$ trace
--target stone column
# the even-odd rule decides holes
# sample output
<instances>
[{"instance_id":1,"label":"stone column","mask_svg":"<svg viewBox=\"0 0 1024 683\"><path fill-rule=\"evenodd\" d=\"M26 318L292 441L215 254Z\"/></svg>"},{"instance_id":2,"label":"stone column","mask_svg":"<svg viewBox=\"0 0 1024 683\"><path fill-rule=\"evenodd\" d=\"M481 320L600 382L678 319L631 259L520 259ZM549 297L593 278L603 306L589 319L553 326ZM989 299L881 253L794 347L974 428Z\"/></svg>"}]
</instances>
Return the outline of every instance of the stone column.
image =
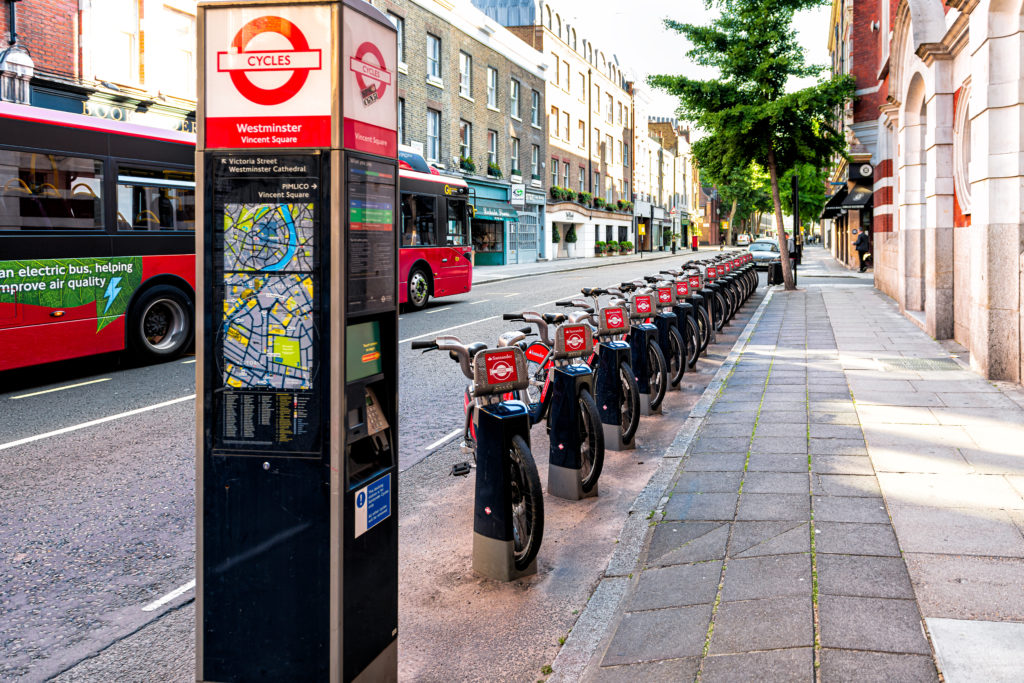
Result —
<instances>
[{"instance_id":1,"label":"stone column","mask_svg":"<svg viewBox=\"0 0 1024 683\"><path fill-rule=\"evenodd\" d=\"M923 311L925 291L923 287L924 227L925 214L923 177L925 170L926 157L921 143L924 123L920 113L908 110L901 118L902 128L900 132L903 152L899 157L899 193L900 229L899 233L901 258L900 307L908 311Z\"/></svg>"},{"instance_id":2,"label":"stone column","mask_svg":"<svg viewBox=\"0 0 1024 683\"><path fill-rule=\"evenodd\" d=\"M947 339L953 336L953 171L952 163L953 121L953 94L951 86L952 60L945 58L931 62L935 92L927 103L927 129L925 133L925 154L927 173L924 190L925 202L924 248L925 320L925 331L936 339Z\"/></svg>"},{"instance_id":3,"label":"stone column","mask_svg":"<svg viewBox=\"0 0 1024 683\"><path fill-rule=\"evenodd\" d=\"M1022 196L1021 128L1024 117L1020 86L1022 74L1020 17L1009 6L1017 3L982 1L971 14L969 51L971 56L972 83L970 109L972 120L972 159L970 173L972 193L971 260L972 284L971 288L970 345L972 366L988 378L1019 381L1021 377L1021 294L1020 275Z\"/></svg>"}]
</instances>

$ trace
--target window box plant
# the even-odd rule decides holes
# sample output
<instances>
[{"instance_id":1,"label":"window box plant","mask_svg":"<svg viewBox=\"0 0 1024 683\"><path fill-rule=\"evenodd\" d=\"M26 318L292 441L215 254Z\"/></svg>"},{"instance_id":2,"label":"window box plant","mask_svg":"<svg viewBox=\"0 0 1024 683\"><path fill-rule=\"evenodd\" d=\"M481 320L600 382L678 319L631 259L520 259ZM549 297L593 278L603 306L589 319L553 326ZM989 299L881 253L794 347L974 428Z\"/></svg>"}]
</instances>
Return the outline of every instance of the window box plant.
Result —
<instances>
[{"instance_id":1,"label":"window box plant","mask_svg":"<svg viewBox=\"0 0 1024 683\"><path fill-rule=\"evenodd\" d=\"M593 206L599 209L603 209L607 206L606 200L600 197L595 197L593 200Z\"/></svg>"},{"instance_id":2,"label":"window box plant","mask_svg":"<svg viewBox=\"0 0 1024 683\"><path fill-rule=\"evenodd\" d=\"M459 166L461 170L470 173L475 173L476 167L474 161L469 157L461 157Z\"/></svg>"},{"instance_id":3,"label":"window box plant","mask_svg":"<svg viewBox=\"0 0 1024 683\"><path fill-rule=\"evenodd\" d=\"M488 175L497 178L502 178L502 172L499 166L495 163L488 163Z\"/></svg>"},{"instance_id":4,"label":"window box plant","mask_svg":"<svg viewBox=\"0 0 1024 683\"><path fill-rule=\"evenodd\" d=\"M581 191L576 194L576 198L579 203L586 205L590 205L592 198L592 194L585 191Z\"/></svg>"}]
</instances>

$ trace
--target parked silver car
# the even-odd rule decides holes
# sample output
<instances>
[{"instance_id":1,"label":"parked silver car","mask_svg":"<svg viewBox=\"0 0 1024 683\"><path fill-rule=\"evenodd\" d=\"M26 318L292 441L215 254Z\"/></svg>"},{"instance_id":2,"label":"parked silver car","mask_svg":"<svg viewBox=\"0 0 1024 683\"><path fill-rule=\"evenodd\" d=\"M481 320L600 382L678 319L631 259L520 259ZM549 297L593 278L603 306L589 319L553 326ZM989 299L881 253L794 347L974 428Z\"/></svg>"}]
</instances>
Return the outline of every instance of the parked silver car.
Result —
<instances>
[{"instance_id":1,"label":"parked silver car","mask_svg":"<svg viewBox=\"0 0 1024 683\"><path fill-rule=\"evenodd\" d=\"M752 255L755 268L767 270L769 262L778 259L780 255L780 251L778 243L775 238L763 238L755 241L748 247L748 252Z\"/></svg>"}]
</instances>

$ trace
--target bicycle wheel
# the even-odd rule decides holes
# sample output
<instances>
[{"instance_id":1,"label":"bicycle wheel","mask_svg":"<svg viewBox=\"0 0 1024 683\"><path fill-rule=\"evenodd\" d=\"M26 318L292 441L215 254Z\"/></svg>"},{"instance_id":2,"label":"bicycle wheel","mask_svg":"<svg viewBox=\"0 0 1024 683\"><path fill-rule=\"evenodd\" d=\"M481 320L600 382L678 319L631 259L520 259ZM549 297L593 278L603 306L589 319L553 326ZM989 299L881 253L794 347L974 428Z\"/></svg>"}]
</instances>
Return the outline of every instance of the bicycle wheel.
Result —
<instances>
[{"instance_id":1,"label":"bicycle wheel","mask_svg":"<svg viewBox=\"0 0 1024 683\"><path fill-rule=\"evenodd\" d=\"M528 401L530 403L540 403L542 395L542 390L546 380L547 373L542 364L543 363L527 358L527 372L530 382L526 390Z\"/></svg>"},{"instance_id":2,"label":"bicycle wheel","mask_svg":"<svg viewBox=\"0 0 1024 683\"><path fill-rule=\"evenodd\" d=\"M684 338L686 342L687 356L687 364L693 370L699 357L701 349L699 332L693 318L687 316L685 324L685 334Z\"/></svg>"},{"instance_id":3,"label":"bicycle wheel","mask_svg":"<svg viewBox=\"0 0 1024 683\"><path fill-rule=\"evenodd\" d=\"M581 437L581 446L580 450L581 460L581 487L584 492L588 492L592 490L598 481L603 465L605 446L604 447L603 429L596 402L588 389L582 388L578 397L579 419L579 433Z\"/></svg>"},{"instance_id":4,"label":"bicycle wheel","mask_svg":"<svg viewBox=\"0 0 1024 683\"><path fill-rule=\"evenodd\" d=\"M673 387L678 386L682 380L685 372L687 362L686 345L678 329L674 326L669 329L669 353L667 357L670 383Z\"/></svg>"},{"instance_id":5,"label":"bicycle wheel","mask_svg":"<svg viewBox=\"0 0 1024 683\"><path fill-rule=\"evenodd\" d=\"M697 325L699 334L700 348L700 353L705 352L710 342L711 326L710 319L704 306L695 306Z\"/></svg>"},{"instance_id":6,"label":"bicycle wheel","mask_svg":"<svg viewBox=\"0 0 1024 683\"><path fill-rule=\"evenodd\" d=\"M725 303L723 298L720 292L715 291L711 293L711 314L713 326L715 331L720 331L724 325Z\"/></svg>"},{"instance_id":7,"label":"bicycle wheel","mask_svg":"<svg viewBox=\"0 0 1024 683\"><path fill-rule=\"evenodd\" d=\"M666 392L669 378L666 359L657 344L652 341L648 343L648 357L650 400L650 410L657 410L661 404Z\"/></svg>"},{"instance_id":8,"label":"bicycle wheel","mask_svg":"<svg viewBox=\"0 0 1024 683\"><path fill-rule=\"evenodd\" d=\"M508 454L509 479L511 491L511 511L513 531L514 565L517 570L526 569L536 557L542 541L544 520L541 483L531 451L522 437L518 435L513 437Z\"/></svg>"},{"instance_id":9,"label":"bicycle wheel","mask_svg":"<svg viewBox=\"0 0 1024 683\"><path fill-rule=\"evenodd\" d=\"M637 430L639 423L640 409L639 388L631 367L626 363L622 363L619 368L620 380L622 385L621 422L620 428L623 442L627 443L631 441Z\"/></svg>"}]
</instances>

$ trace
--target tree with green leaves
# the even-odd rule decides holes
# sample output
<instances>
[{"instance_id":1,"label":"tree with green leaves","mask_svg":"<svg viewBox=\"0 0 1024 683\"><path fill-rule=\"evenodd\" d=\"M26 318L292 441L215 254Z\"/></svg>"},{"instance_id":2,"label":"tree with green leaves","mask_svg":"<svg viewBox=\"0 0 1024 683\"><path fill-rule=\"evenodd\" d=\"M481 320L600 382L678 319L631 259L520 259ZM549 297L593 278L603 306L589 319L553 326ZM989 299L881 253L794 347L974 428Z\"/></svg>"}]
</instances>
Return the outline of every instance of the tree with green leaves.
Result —
<instances>
[{"instance_id":1,"label":"tree with green leaves","mask_svg":"<svg viewBox=\"0 0 1024 683\"><path fill-rule=\"evenodd\" d=\"M720 78L703 81L676 75L649 76L648 83L680 98L680 114L693 122L707 134L693 146L698 159L717 158L723 168L747 168L752 161L768 171L774 212L779 226L779 242L786 290L795 288L782 219L781 176L788 170L806 163L823 169L835 155L845 153L845 140L833 124L837 108L853 94L853 79L849 76L834 76L826 81L820 78L823 67L807 65L792 23L796 12L825 4L828 0L705 0L706 7L719 9L720 14L708 27L666 20L666 26L680 33L693 45L686 55L697 64L717 69ZM818 84L787 93L790 78L819 77Z\"/></svg>"}]
</instances>

